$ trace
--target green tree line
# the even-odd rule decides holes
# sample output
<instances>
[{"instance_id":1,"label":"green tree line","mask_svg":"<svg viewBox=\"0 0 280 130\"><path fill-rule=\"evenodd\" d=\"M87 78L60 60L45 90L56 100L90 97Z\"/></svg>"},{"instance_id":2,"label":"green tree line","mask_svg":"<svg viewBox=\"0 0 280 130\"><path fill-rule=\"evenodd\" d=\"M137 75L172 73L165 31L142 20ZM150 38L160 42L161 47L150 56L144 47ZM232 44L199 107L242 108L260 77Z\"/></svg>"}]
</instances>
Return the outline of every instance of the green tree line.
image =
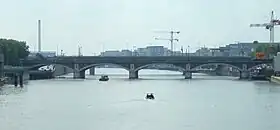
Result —
<instances>
[{"instance_id":1,"label":"green tree line","mask_svg":"<svg viewBox=\"0 0 280 130\"><path fill-rule=\"evenodd\" d=\"M11 39L0 39L0 54L1 52L4 56L4 64L7 65L20 65L20 59L22 59L26 58L29 54L29 46L23 41L19 41Z\"/></svg>"},{"instance_id":2,"label":"green tree line","mask_svg":"<svg viewBox=\"0 0 280 130\"><path fill-rule=\"evenodd\" d=\"M254 44L258 44L257 48L255 50L252 54L253 58L254 57L257 55L255 54L261 52L265 54L266 57L273 56L277 55L277 52L280 52L280 45L278 44L268 44L256 43Z\"/></svg>"}]
</instances>

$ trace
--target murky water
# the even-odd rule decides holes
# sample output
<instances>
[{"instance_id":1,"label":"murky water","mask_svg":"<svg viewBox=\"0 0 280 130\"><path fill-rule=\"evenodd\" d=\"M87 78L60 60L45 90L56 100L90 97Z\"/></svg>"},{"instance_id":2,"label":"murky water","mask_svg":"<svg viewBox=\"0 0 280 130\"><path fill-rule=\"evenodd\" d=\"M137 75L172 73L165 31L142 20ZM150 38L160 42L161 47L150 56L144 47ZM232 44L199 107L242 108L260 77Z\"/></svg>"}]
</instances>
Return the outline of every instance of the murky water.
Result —
<instances>
[{"instance_id":1,"label":"murky water","mask_svg":"<svg viewBox=\"0 0 280 130\"><path fill-rule=\"evenodd\" d=\"M97 73L101 74L112 73L116 75L110 77L109 82L98 82L98 76L89 76L84 80L62 79L34 81L29 82L24 89L4 88L0 97L0 130L75 130L79 129L84 130L182 130L279 130L280 126L279 122L280 118L280 86L266 82L257 81L256 82L235 80L237 78L208 76L204 75L195 75L192 80L185 80L179 73L162 71L152 71L144 70L140 71L140 80L128 80L128 75L119 75L119 70L115 71L106 69L97 69ZM156 100L151 101L143 100L147 92L154 92ZM148 74L155 74L156 72L159 76Z\"/></svg>"}]
</instances>

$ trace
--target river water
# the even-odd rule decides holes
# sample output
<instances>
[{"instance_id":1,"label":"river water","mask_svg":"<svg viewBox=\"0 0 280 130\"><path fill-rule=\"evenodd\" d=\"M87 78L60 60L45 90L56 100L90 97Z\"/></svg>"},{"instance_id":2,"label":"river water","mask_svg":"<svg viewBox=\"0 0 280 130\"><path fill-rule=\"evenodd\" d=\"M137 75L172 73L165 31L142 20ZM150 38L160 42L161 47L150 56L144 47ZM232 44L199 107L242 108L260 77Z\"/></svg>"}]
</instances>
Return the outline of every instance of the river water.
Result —
<instances>
[{"instance_id":1,"label":"river water","mask_svg":"<svg viewBox=\"0 0 280 130\"><path fill-rule=\"evenodd\" d=\"M120 73L119 70L97 69L96 72L100 74L113 73L108 82L98 82L99 76L87 76L86 80L62 79L31 81L22 89L6 86L2 91L0 97L0 130L102 130L280 130L280 87L272 83L260 81L242 81L229 77L218 77L199 74L193 76L192 80L185 80L179 73L173 72L150 70L142 70L139 72L141 80L128 80L127 72ZM146 92L154 92L156 100L144 100Z\"/></svg>"}]
</instances>

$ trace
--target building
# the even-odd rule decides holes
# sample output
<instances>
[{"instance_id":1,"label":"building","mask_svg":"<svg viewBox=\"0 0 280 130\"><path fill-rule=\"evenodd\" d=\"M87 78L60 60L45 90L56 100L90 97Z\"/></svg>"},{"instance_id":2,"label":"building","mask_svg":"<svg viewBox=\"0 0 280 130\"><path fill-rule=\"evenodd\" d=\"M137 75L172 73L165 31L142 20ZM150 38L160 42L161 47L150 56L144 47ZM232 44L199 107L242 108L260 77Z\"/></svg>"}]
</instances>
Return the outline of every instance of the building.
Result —
<instances>
[{"instance_id":1,"label":"building","mask_svg":"<svg viewBox=\"0 0 280 130\"><path fill-rule=\"evenodd\" d=\"M230 56L230 52L228 51L231 50L227 47L219 47L219 51L221 56Z\"/></svg>"},{"instance_id":2,"label":"building","mask_svg":"<svg viewBox=\"0 0 280 130\"><path fill-rule=\"evenodd\" d=\"M106 52L101 52L101 56L122 56L122 52L118 51L104 51Z\"/></svg>"},{"instance_id":3,"label":"building","mask_svg":"<svg viewBox=\"0 0 280 130\"><path fill-rule=\"evenodd\" d=\"M147 46L146 49L146 56L164 56L164 50L165 52L164 46Z\"/></svg>"},{"instance_id":4,"label":"building","mask_svg":"<svg viewBox=\"0 0 280 130\"><path fill-rule=\"evenodd\" d=\"M39 55L46 58L47 57L55 57L56 56L56 52L54 51L46 51L42 52L30 52L28 56L28 58L35 58L39 56L37 55Z\"/></svg>"},{"instance_id":5,"label":"building","mask_svg":"<svg viewBox=\"0 0 280 130\"><path fill-rule=\"evenodd\" d=\"M257 42L257 43L250 42L246 43L245 41L244 43L240 42L242 43L232 44L227 45L223 48L225 48L228 50L224 52L228 53L224 55L233 56L251 56L252 54L252 52L256 51L259 46L262 45L271 45L276 46L280 43L268 43L264 42L260 43Z\"/></svg>"},{"instance_id":6,"label":"building","mask_svg":"<svg viewBox=\"0 0 280 130\"><path fill-rule=\"evenodd\" d=\"M45 51L41 52L37 52L40 54L44 57L55 57L56 56L56 52L54 51Z\"/></svg>"},{"instance_id":7,"label":"building","mask_svg":"<svg viewBox=\"0 0 280 130\"><path fill-rule=\"evenodd\" d=\"M146 56L147 54L147 49L145 48L137 48L139 49L135 50L135 54L133 55L138 56Z\"/></svg>"},{"instance_id":8,"label":"building","mask_svg":"<svg viewBox=\"0 0 280 130\"><path fill-rule=\"evenodd\" d=\"M128 50L122 50L121 52L121 56L132 56L132 51Z\"/></svg>"},{"instance_id":9,"label":"building","mask_svg":"<svg viewBox=\"0 0 280 130\"><path fill-rule=\"evenodd\" d=\"M169 48L164 48L164 56L171 56L171 50L167 49Z\"/></svg>"},{"instance_id":10,"label":"building","mask_svg":"<svg viewBox=\"0 0 280 130\"><path fill-rule=\"evenodd\" d=\"M242 56L251 56L252 52L254 52L259 45L258 44L248 43L239 43L239 46L241 53Z\"/></svg>"},{"instance_id":11,"label":"building","mask_svg":"<svg viewBox=\"0 0 280 130\"><path fill-rule=\"evenodd\" d=\"M275 57L274 55L273 61L274 59L273 64L274 70L278 76L280 73L280 53L279 51Z\"/></svg>"},{"instance_id":12,"label":"building","mask_svg":"<svg viewBox=\"0 0 280 130\"><path fill-rule=\"evenodd\" d=\"M204 47L199 49L193 54L196 56L211 56L212 54L210 50L210 49Z\"/></svg>"},{"instance_id":13,"label":"building","mask_svg":"<svg viewBox=\"0 0 280 130\"><path fill-rule=\"evenodd\" d=\"M226 45L226 49L227 47L228 49L229 56L240 56L244 54L242 51L242 46L239 44L228 44L230 45Z\"/></svg>"}]
</instances>

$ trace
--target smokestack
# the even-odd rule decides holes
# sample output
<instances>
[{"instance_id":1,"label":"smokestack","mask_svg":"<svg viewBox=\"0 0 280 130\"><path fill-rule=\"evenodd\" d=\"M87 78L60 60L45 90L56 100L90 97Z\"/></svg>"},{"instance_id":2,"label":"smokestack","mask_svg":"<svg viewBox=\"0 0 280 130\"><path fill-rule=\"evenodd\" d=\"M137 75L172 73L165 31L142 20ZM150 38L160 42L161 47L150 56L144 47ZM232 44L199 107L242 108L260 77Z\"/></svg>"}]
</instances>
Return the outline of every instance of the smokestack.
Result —
<instances>
[{"instance_id":1,"label":"smokestack","mask_svg":"<svg viewBox=\"0 0 280 130\"><path fill-rule=\"evenodd\" d=\"M41 52L41 20L38 20L38 52Z\"/></svg>"}]
</instances>

